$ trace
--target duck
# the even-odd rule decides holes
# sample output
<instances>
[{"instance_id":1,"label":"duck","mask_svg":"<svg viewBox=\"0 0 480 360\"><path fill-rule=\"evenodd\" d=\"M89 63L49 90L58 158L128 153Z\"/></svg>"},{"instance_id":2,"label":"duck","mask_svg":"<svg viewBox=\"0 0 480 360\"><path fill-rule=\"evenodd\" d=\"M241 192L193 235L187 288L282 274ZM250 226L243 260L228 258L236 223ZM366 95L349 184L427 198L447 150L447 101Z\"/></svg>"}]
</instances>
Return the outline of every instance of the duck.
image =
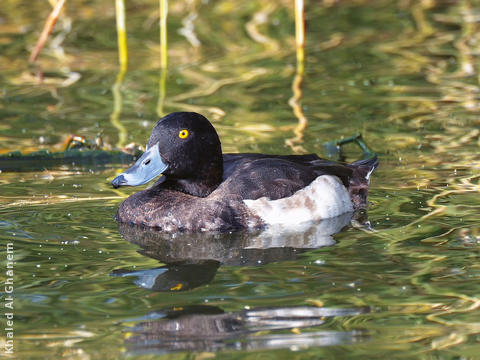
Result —
<instances>
[{"instance_id":1,"label":"duck","mask_svg":"<svg viewBox=\"0 0 480 360\"><path fill-rule=\"evenodd\" d=\"M376 154L371 158L345 164L320 158L316 154L296 155L274 155L254 153L222 153L221 141L214 127L206 117L194 112L173 112L160 119L153 128L146 146L146 150L131 167L114 178L112 182L113 187L143 185L159 177L152 186L131 195L120 204L115 218L117 222L144 226L168 233L185 232L223 232L259 229L278 226L289 227L339 216L366 208L370 177L379 164Z\"/></svg>"}]
</instances>

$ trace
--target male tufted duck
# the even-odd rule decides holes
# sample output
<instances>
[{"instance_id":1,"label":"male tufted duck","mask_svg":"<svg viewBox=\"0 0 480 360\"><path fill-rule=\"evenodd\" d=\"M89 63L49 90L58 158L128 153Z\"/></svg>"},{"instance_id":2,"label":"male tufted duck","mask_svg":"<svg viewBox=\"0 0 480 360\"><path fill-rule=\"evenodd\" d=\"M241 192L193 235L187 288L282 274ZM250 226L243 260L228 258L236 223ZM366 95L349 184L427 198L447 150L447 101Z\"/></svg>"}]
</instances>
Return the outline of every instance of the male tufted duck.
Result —
<instances>
[{"instance_id":1,"label":"male tufted duck","mask_svg":"<svg viewBox=\"0 0 480 360\"><path fill-rule=\"evenodd\" d=\"M159 120L153 129L147 144L146 151L133 166L112 181L114 188L125 185L134 186L144 184L161 175L153 186L130 196L120 205L116 217L117 221L154 227L166 232L191 231L228 231L258 228L276 224L286 226L333 217L359 209L365 208L370 175L378 165L377 157L345 165L320 158L316 155L270 155L249 153L239 154L222 154L220 139L212 124L202 115L191 112L174 112Z\"/></svg>"}]
</instances>

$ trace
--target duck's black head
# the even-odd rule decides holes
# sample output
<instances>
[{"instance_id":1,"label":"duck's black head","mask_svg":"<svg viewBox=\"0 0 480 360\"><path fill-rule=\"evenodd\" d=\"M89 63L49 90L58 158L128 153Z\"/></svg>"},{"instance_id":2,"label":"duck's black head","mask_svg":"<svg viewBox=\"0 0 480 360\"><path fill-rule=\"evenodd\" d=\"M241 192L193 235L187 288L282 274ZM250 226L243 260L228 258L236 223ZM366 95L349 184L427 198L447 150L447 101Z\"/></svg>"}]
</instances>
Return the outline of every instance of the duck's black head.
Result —
<instances>
[{"instance_id":1,"label":"duck's black head","mask_svg":"<svg viewBox=\"0 0 480 360\"><path fill-rule=\"evenodd\" d=\"M139 185L144 184L162 173L165 177L162 186L181 191L192 195L204 197L213 191L222 182L223 168L223 160L220 140L212 124L202 115L192 112L176 112L168 115L159 120L153 129L147 144L147 150L130 169L116 177L111 183L115 187L126 185Z\"/></svg>"}]
</instances>

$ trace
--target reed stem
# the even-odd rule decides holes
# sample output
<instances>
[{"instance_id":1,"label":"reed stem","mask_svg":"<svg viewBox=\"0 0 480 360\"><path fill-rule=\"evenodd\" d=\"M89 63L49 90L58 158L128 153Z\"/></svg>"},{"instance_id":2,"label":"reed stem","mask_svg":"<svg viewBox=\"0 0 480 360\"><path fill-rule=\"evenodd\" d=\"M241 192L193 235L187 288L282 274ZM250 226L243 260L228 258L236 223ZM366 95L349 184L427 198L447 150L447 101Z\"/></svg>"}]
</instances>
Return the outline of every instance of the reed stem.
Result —
<instances>
[{"instance_id":1,"label":"reed stem","mask_svg":"<svg viewBox=\"0 0 480 360\"><path fill-rule=\"evenodd\" d=\"M161 56L161 67L165 69L168 65L168 56L167 33L167 26L168 4L168 0L159 0L160 8L160 21L159 19L160 27L160 34Z\"/></svg>"},{"instance_id":2,"label":"reed stem","mask_svg":"<svg viewBox=\"0 0 480 360\"><path fill-rule=\"evenodd\" d=\"M293 131L295 136L295 137L285 140L286 145L290 147L293 151L298 153L305 152L305 149L299 144L303 142L304 132L308 124L308 120L304 114L301 105L301 100L303 95L302 86L305 70L305 23L304 0L295 0L295 14L296 36L296 55L297 65L296 74L292 83L292 87L293 95L288 102L291 107L298 122Z\"/></svg>"},{"instance_id":3,"label":"reed stem","mask_svg":"<svg viewBox=\"0 0 480 360\"><path fill-rule=\"evenodd\" d=\"M117 75L115 84L112 87L112 92L114 100L114 107L110 119L111 124L118 130L118 141L116 146L120 148L126 144L127 138L127 130L120 121L120 115L122 111L123 98L122 100L121 86L128 67L128 54L127 41L126 24L125 5L124 0L116 0L116 16L117 36L119 52L119 57L120 69Z\"/></svg>"},{"instance_id":4,"label":"reed stem","mask_svg":"<svg viewBox=\"0 0 480 360\"><path fill-rule=\"evenodd\" d=\"M116 8L116 18L117 36L119 52L119 60L120 64L121 72L126 72L128 67L128 55L127 38L126 25L125 4L124 0L115 0Z\"/></svg>"},{"instance_id":5,"label":"reed stem","mask_svg":"<svg viewBox=\"0 0 480 360\"><path fill-rule=\"evenodd\" d=\"M164 112L164 106L166 95L166 84L168 61L168 53L167 30L168 2L168 0L159 0L160 12L160 18L159 22L160 32L160 67L159 90L159 95L157 103L157 116L161 117L165 115Z\"/></svg>"},{"instance_id":6,"label":"reed stem","mask_svg":"<svg viewBox=\"0 0 480 360\"><path fill-rule=\"evenodd\" d=\"M37 59L44 45L52 31L55 24L60 14L64 4L66 0L58 0L54 6L52 10L47 19L41 34L33 50L29 59L30 63L34 63Z\"/></svg>"}]
</instances>

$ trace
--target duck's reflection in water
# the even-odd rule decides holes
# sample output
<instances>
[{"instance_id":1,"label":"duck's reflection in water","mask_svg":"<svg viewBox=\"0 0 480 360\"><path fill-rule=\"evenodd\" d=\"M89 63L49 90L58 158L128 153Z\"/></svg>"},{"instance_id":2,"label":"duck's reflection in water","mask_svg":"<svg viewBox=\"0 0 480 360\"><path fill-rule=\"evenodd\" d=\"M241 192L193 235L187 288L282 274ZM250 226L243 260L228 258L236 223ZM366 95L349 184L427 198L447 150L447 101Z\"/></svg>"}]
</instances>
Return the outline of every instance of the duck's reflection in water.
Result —
<instances>
[{"instance_id":1,"label":"duck's reflection in water","mask_svg":"<svg viewBox=\"0 0 480 360\"><path fill-rule=\"evenodd\" d=\"M310 347L327 346L341 344L349 344L361 341L367 338L366 333L357 330L353 331L319 331L317 327L323 324L328 318L336 316L352 316L368 312L368 308L345 309L306 307L271 308L246 310L240 312L224 313L218 307L202 306L165 311L159 311L148 314L148 318L155 318L159 320L145 321L141 322L129 329L126 344L129 352L134 354L161 353L176 351L206 351L210 352L229 349L234 350L252 350L286 348L296 350ZM299 330L308 327L308 331ZM293 331L279 331L289 329Z\"/></svg>"},{"instance_id":2,"label":"duck's reflection in water","mask_svg":"<svg viewBox=\"0 0 480 360\"><path fill-rule=\"evenodd\" d=\"M248 232L226 233L179 233L171 234L159 232L152 229L123 223L119 223L119 232L127 240L141 247L140 253L168 264L180 262L188 262L200 260L215 260L226 265L253 265L261 263L276 262L295 259L297 253L311 249L334 245L335 241L332 236L349 224L352 217L351 212L341 216L324 220L315 224L300 224L294 229L285 229L279 226L254 233Z\"/></svg>"},{"instance_id":3,"label":"duck's reflection in water","mask_svg":"<svg viewBox=\"0 0 480 360\"><path fill-rule=\"evenodd\" d=\"M300 348L350 343L366 338L362 332L319 331L317 327L323 324L327 318L337 316L349 316L368 312L368 308L342 309L303 306L297 307L250 309L239 312L225 313L220 308L207 306L181 307L177 306L171 310L163 310L150 313L128 330L127 344L130 351L137 353L160 353L179 350L212 351L227 349ZM140 246L140 253L167 264L154 269L134 271L120 270L113 272L112 276L132 277L138 286L156 291L184 291L204 285L212 281L220 265L241 266L250 266L295 259L301 253L311 249L335 244L333 235L349 224L353 214L346 214L336 218L325 220L312 226L303 225L294 231L278 228L256 233L211 234L207 233L188 233L166 234L148 228L119 224L119 231L125 239ZM293 332L283 331L294 328ZM300 330L308 327L308 331Z\"/></svg>"}]
</instances>

